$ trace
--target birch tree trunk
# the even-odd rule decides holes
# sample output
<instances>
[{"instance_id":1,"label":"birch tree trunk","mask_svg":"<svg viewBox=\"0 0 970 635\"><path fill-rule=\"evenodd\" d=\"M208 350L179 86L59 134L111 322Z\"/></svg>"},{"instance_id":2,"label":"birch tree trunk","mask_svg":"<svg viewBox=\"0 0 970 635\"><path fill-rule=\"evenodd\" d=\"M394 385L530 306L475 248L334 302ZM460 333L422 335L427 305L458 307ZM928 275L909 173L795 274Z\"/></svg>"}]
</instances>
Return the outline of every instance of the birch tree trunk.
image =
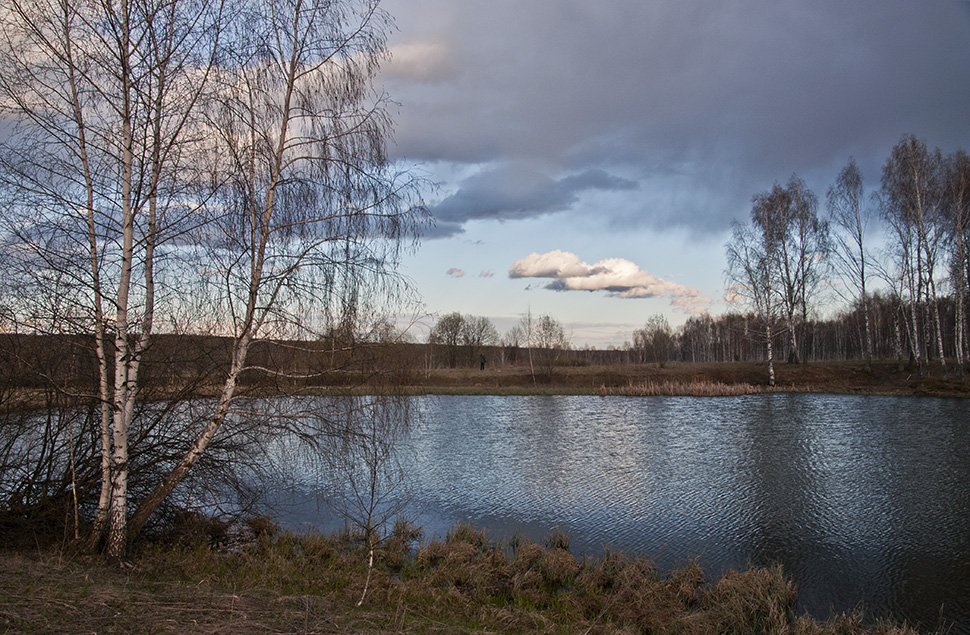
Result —
<instances>
[{"instance_id":1,"label":"birch tree trunk","mask_svg":"<svg viewBox=\"0 0 970 635\"><path fill-rule=\"evenodd\" d=\"M319 301L321 311L342 292L346 301L340 303L353 333L362 284L369 274L382 279L390 274L385 265L396 256L401 240L422 222L423 209L409 205L413 181L401 182L387 172L385 145L389 130L384 97L370 93L370 85L386 53L387 18L372 1L308 0L294 4L276 0L250 4L218 81L219 89L207 106L210 128L218 136L212 181L229 184L216 195L226 213L206 229L222 231L211 254L225 269L221 314L232 316L234 335L232 362L212 415L191 446L135 511L129 530L137 533L158 507L191 472L230 417L250 349L270 329L305 328L292 311L292 304Z\"/></svg>"},{"instance_id":2,"label":"birch tree trunk","mask_svg":"<svg viewBox=\"0 0 970 635\"><path fill-rule=\"evenodd\" d=\"M425 221L413 178L393 172L385 154L390 128L387 97L372 86L387 52L388 18L372 0L317 0L223 3L219 0L13 0L0 15L0 108L14 125L0 141L0 182L13 204L3 222L25 246L21 270L43 295L46 283L30 266L54 270L83 290L79 323L92 332L99 376L90 396L102 406L96 442L100 449L101 492L88 544L104 543L107 556L121 560L129 542L159 505L196 466L231 415L251 347L263 337L310 333L309 315L333 319L344 297L351 327L358 327L360 288L371 284L374 296L394 297L394 260ZM142 400L142 363L155 335L160 300L171 314L196 305L210 322L194 326L201 332L229 331L235 339L230 364L211 413L179 460L163 467L133 450L134 431L151 424L135 419ZM153 492L143 501L131 501L131 491L150 491L151 481L131 488L132 469L145 474L157 468L162 474ZM179 263L179 276L164 271L165 263Z\"/></svg>"},{"instance_id":3,"label":"birch tree trunk","mask_svg":"<svg viewBox=\"0 0 970 635\"><path fill-rule=\"evenodd\" d=\"M862 309L864 331L862 335L863 353L867 373L872 371L873 342L868 289L868 259L866 249L866 234L870 213L869 208L864 205L865 191L862 178L854 159L850 158L838 176L836 182L827 192L827 204L832 232L832 259L835 269L849 288L854 288L857 294L856 298Z\"/></svg>"},{"instance_id":4,"label":"birch tree trunk","mask_svg":"<svg viewBox=\"0 0 970 635\"><path fill-rule=\"evenodd\" d=\"M26 244L65 244L63 251L37 249L36 256L76 279L83 289L98 370L97 398L101 410L100 429L101 491L87 544L93 548L107 533L106 554L115 559L123 557L127 542L131 428L139 392L139 366L154 329L156 294L155 266L164 217L171 203L158 198L163 182L171 195L186 192L179 166L191 155L184 133L203 89L214 50L210 47L219 28L206 3L171 0L157 5L146 0L88 1L11 0L10 11L2 16L6 37L0 50L6 68L0 83L5 109L19 123L2 148L5 166L16 166L5 183L31 195L42 215L26 208L23 213L47 234L24 239ZM87 265L76 262L72 242L84 245ZM187 195L175 204L184 208Z\"/></svg>"},{"instance_id":5,"label":"birch tree trunk","mask_svg":"<svg viewBox=\"0 0 970 635\"><path fill-rule=\"evenodd\" d=\"M728 243L726 252L728 264L726 274L731 284L729 288L741 299L754 309L757 318L763 321L768 369L768 381L770 386L775 386L775 375L773 361L773 324L776 313L774 298L777 293L774 266L779 262L778 251L782 233L776 223L779 217L776 207L787 199L781 189L777 185L773 191L758 194L753 199L750 226L733 223L732 241Z\"/></svg>"},{"instance_id":6,"label":"birch tree trunk","mask_svg":"<svg viewBox=\"0 0 970 635\"><path fill-rule=\"evenodd\" d=\"M966 317L965 302L965 293L967 281L965 264L968 256L966 246L968 207L970 203L970 157L963 151L958 151L947 160L947 197L949 213L949 227L953 240L954 248L951 254L951 273L954 290L956 308L955 323L955 350L957 375L962 380L965 374L964 363Z\"/></svg>"}]
</instances>

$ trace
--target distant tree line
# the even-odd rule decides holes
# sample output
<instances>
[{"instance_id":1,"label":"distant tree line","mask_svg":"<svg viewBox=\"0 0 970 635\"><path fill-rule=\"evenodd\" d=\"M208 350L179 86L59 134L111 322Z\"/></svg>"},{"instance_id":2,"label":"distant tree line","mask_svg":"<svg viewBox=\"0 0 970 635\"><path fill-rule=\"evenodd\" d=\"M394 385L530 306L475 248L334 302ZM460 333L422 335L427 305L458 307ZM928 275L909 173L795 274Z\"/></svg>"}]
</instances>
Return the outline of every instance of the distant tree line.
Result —
<instances>
[{"instance_id":1,"label":"distant tree line","mask_svg":"<svg viewBox=\"0 0 970 635\"><path fill-rule=\"evenodd\" d=\"M452 369L460 365L472 365L478 362L484 348L495 345L498 340L498 333L493 323L485 317L464 315L454 312L441 317L431 329L428 341L436 363Z\"/></svg>"},{"instance_id":2,"label":"distant tree line","mask_svg":"<svg viewBox=\"0 0 970 635\"><path fill-rule=\"evenodd\" d=\"M554 363L615 363L664 364L668 362L767 361L770 383L774 382L774 361L781 359L793 364L817 360L862 360L868 370L873 359L893 359L922 378L928 363L936 365L944 379L952 372L963 379L968 354L966 296L970 267L970 156L961 149L947 156L912 135L904 135L892 150L883 167L879 188L867 189L855 161L850 158L822 200L796 175L753 196L748 222L735 221L726 248L728 298L741 310L719 316L693 316L674 330L662 315L651 316L624 346L607 351L569 351L567 345L551 344L534 328L549 316L532 323L530 316L499 339L491 326L487 340L462 334L467 325L485 320L452 314L438 321L429 342L442 348L434 363L449 366L473 364L482 347L490 347L500 363L521 363L521 351L558 350Z\"/></svg>"},{"instance_id":3,"label":"distant tree line","mask_svg":"<svg viewBox=\"0 0 970 635\"><path fill-rule=\"evenodd\" d=\"M516 324L500 337L493 323L486 317L461 314L457 312L449 313L437 319L428 336L428 366L446 369L479 365L482 369L486 363L511 364L521 363L530 365L534 375L537 367L540 374L548 376L553 368L567 360L570 343L563 323L549 315L533 316L530 310Z\"/></svg>"},{"instance_id":4,"label":"distant tree line","mask_svg":"<svg viewBox=\"0 0 970 635\"><path fill-rule=\"evenodd\" d=\"M903 367L911 362L899 344L903 334L899 328L902 306L889 293L875 292L870 295L865 310L859 302L827 319L810 319L799 327L802 334L804 361L832 361L865 360L870 351L873 359L896 360ZM689 362L766 361L767 357L762 318L751 312L727 314L713 317L708 315L690 317L676 332L671 359ZM940 298L939 308L943 323L944 349L948 357L955 358L955 307L952 297ZM775 324L773 348L780 358L790 358L790 341L783 320ZM865 324L869 321L868 337Z\"/></svg>"}]
</instances>

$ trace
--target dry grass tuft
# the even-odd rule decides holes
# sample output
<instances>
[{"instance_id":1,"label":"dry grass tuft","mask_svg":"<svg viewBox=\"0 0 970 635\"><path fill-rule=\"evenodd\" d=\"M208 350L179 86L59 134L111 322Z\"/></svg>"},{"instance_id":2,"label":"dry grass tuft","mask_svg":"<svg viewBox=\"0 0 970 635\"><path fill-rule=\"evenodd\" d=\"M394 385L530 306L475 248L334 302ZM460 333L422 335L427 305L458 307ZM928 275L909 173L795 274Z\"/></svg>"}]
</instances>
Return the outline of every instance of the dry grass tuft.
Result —
<instances>
[{"instance_id":1,"label":"dry grass tuft","mask_svg":"<svg viewBox=\"0 0 970 635\"><path fill-rule=\"evenodd\" d=\"M447 543L466 543L471 545L478 549L484 548L489 543L484 530L476 530L471 524L465 523L458 523L453 530L448 532L446 540Z\"/></svg>"},{"instance_id":2,"label":"dry grass tuft","mask_svg":"<svg viewBox=\"0 0 970 635\"><path fill-rule=\"evenodd\" d=\"M752 569L744 572L729 571L702 595L700 611L694 616L707 632L724 632L729 629L757 632L783 632L793 622L796 597L796 593L792 584L784 575L780 565L767 568Z\"/></svg>"},{"instance_id":3,"label":"dry grass tuft","mask_svg":"<svg viewBox=\"0 0 970 635\"><path fill-rule=\"evenodd\" d=\"M571 539L570 534L557 527L550 534L545 540L545 544L548 548L553 549L569 550Z\"/></svg>"},{"instance_id":4,"label":"dry grass tuft","mask_svg":"<svg viewBox=\"0 0 970 635\"><path fill-rule=\"evenodd\" d=\"M364 605L357 607L367 569L366 551L359 542L333 537L276 533L239 553L223 554L201 543L190 547L167 544L144 545L136 552L131 569L108 568L99 559L0 551L0 631L60 633L89 632L130 632L260 633L269 632L438 633L502 632L507 633L776 633L784 635L916 635L908 626L883 622L867 626L860 615L837 616L823 623L807 617L794 618L795 590L778 566L731 573L707 584L696 561L664 576L648 561L606 549L604 557L576 560L554 533L545 546L526 541L518 542L511 557L502 546L485 541L485 533L466 525L456 527L444 541L432 540L409 550L403 547L419 537L413 527L401 524L382 548L402 550L401 562L377 561Z\"/></svg>"}]
</instances>

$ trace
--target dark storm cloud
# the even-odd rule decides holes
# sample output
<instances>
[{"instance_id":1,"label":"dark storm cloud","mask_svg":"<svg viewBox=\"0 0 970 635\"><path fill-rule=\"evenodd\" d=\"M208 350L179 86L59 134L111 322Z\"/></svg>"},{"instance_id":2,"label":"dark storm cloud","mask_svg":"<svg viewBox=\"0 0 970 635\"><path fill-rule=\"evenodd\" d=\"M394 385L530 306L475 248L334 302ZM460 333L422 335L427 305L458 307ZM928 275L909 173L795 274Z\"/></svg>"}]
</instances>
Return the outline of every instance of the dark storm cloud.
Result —
<instances>
[{"instance_id":1,"label":"dark storm cloud","mask_svg":"<svg viewBox=\"0 0 970 635\"><path fill-rule=\"evenodd\" d=\"M386 80L393 96L404 104L398 122L398 154L414 159L453 164L541 164L548 180L506 196L485 190L488 173L441 203L439 219L453 229L469 218L510 218L571 207L579 190L562 182L570 175L599 171L636 178L640 186L627 209L606 210L614 224L704 224L701 231L718 231L748 205L752 194L797 171L821 194L849 155L873 169L866 177L875 186L880 165L902 133L912 133L947 151L970 147L970 10L963 0L932 0L928 2L758 0L714 3L691 0L663 3L634 0L532 0L526 3L509 0L389 0L385 6L398 17L403 56L387 70Z\"/></svg>"},{"instance_id":2,"label":"dark storm cloud","mask_svg":"<svg viewBox=\"0 0 970 635\"><path fill-rule=\"evenodd\" d=\"M608 174L600 169L593 169L556 179L525 165L504 165L477 174L462 182L458 191L430 208L436 222L435 231L428 237L444 237L461 232L461 227L466 221L476 219L491 219L508 220L524 218L566 210L577 201L582 193L593 190L622 191L635 188L637 183Z\"/></svg>"}]
</instances>

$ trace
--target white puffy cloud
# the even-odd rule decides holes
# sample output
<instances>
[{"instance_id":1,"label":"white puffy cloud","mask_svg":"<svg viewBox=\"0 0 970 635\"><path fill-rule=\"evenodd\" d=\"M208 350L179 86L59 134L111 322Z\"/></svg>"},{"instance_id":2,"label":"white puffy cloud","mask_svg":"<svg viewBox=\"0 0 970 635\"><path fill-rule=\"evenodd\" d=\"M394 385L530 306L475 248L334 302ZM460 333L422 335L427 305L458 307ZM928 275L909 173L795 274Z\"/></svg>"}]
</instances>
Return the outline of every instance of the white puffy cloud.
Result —
<instances>
[{"instance_id":1,"label":"white puffy cloud","mask_svg":"<svg viewBox=\"0 0 970 635\"><path fill-rule=\"evenodd\" d=\"M702 312L711 302L700 290L658 277L641 268L634 262L621 258L611 258L602 260L590 265L571 252L556 250L544 254L534 253L513 263L509 270L509 278L552 278L545 288L558 291L606 291L610 296L621 298L648 298L662 296L671 297L671 307L686 313Z\"/></svg>"},{"instance_id":2,"label":"white puffy cloud","mask_svg":"<svg viewBox=\"0 0 970 635\"><path fill-rule=\"evenodd\" d=\"M570 277L581 277L589 274L589 265L581 261L575 254L558 250L544 254L532 253L527 257L514 262L509 271L509 278L522 278L531 277L560 279Z\"/></svg>"},{"instance_id":3,"label":"white puffy cloud","mask_svg":"<svg viewBox=\"0 0 970 635\"><path fill-rule=\"evenodd\" d=\"M446 275L452 278L461 278L465 276L466 272L460 269L456 268L451 268L447 270Z\"/></svg>"}]
</instances>

